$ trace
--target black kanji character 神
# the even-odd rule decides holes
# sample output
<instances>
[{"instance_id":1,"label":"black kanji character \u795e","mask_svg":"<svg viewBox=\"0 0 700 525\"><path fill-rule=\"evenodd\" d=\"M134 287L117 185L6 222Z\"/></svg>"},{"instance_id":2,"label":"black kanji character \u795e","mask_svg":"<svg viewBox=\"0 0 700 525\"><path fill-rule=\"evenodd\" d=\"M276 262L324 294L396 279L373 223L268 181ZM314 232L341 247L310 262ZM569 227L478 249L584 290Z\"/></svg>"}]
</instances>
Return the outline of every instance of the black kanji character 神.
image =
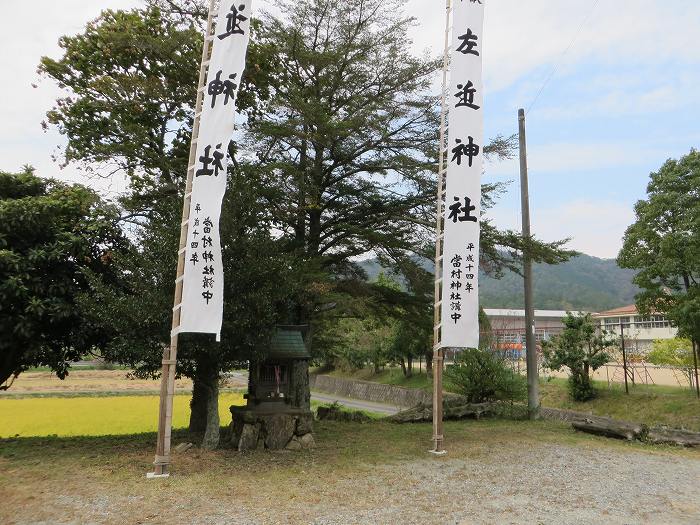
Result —
<instances>
[{"instance_id":1,"label":"black kanji character \u795e","mask_svg":"<svg viewBox=\"0 0 700 525\"><path fill-rule=\"evenodd\" d=\"M227 105L229 101L235 99L235 91L238 85L233 82L237 78L237 73L228 76L229 80L221 80L222 69L217 72L215 79L208 84L208 94L212 96L211 108L215 108L217 97L224 94L224 105Z\"/></svg>"},{"instance_id":2,"label":"black kanji character \u795e","mask_svg":"<svg viewBox=\"0 0 700 525\"><path fill-rule=\"evenodd\" d=\"M477 46L478 36L474 34L470 28L468 28L467 33L458 37L458 39L462 41L456 50L458 52L465 54L471 54L479 57L479 52L475 49Z\"/></svg>"},{"instance_id":3,"label":"black kanji character \u795e","mask_svg":"<svg viewBox=\"0 0 700 525\"><path fill-rule=\"evenodd\" d=\"M458 281L452 281L450 285L450 289L456 290L460 290L462 287L462 283Z\"/></svg>"},{"instance_id":4,"label":"black kanji character \u795e","mask_svg":"<svg viewBox=\"0 0 700 525\"><path fill-rule=\"evenodd\" d=\"M213 253L210 251L206 251L202 252L202 258L206 264L207 263L213 262L214 258Z\"/></svg>"},{"instance_id":5,"label":"black kanji character \u795e","mask_svg":"<svg viewBox=\"0 0 700 525\"><path fill-rule=\"evenodd\" d=\"M248 19L248 18L240 13L245 10L245 4L240 4L237 8L235 3L231 6L230 13L226 14L227 19L226 32L217 36L221 41L231 35L237 34L244 35L245 33L240 24Z\"/></svg>"},{"instance_id":6,"label":"black kanji character \u795e","mask_svg":"<svg viewBox=\"0 0 700 525\"><path fill-rule=\"evenodd\" d=\"M468 81L466 85L462 84L458 84L457 87L460 91L459 91L453 95L459 99L455 107L467 107L476 110L480 109L480 106L474 104L474 100L476 91L472 82Z\"/></svg>"},{"instance_id":7,"label":"black kanji character \u795e","mask_svg":"<svg viewBox=\"0 0 700 525\"><path fill-rule=\"evenodd\" d=\"M211 149L211 145L205 146L204 155L199 157L199 162L202 162L202 167L196 171L196 176L218 176L219 172L224 170L222 162L221 162L224 158L224 154L219 151L222 145L218 143L212 157L210 155ZM213 163L213 169L209 167Z\"/></svg>"},{"instance_id":8,"label":"black kanji character \u795e","mask_svg":"<svg viewBox=\"0 0 700 525\"><path fill-rule=\"evenodd\" d=\"M471 212L475 210L475 206L471 204L471 199L465 196L465 203L463 206L459 197L454 197L455 203L449 207L450 213L447 220L453 220L453 223L462 222L478 222L477 217L471 215Z\"/></svg>"},{"instance_id":9,"label":"black kanji character \u795e","mask_svg":"<svg viewBox=\"0 0 700 525\"><path fill-rule=\"evenodd\" d=\"M469 136L468 139L468 144L463 144L462 139L454 139L457 145L452 150L453 156L451 162L457 161L457 165L461 165L462 157L467 155L468 159L468 164L471 168L473 164L473 158L479 155L480 151L480 146L474 143L473 137Z\"/></svg>"}]
</instances>

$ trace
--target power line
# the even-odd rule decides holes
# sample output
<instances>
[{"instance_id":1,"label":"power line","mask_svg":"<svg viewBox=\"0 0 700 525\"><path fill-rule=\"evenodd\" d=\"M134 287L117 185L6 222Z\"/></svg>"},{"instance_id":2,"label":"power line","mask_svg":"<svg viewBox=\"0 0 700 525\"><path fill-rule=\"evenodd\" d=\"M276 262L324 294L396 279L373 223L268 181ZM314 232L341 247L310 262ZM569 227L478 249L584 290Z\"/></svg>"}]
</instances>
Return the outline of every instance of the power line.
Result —
<instances>
[{"instance_id":1,"label":"power line","mask_svg":"<svg viewBox=\"0 0 700 525\"><path fill-rule=\"evenodd\" d=\"M596 0L591 10L581 23L573 38L569 44L565 49L544 81L538 92L526 112L528 115L540 96L549 82L557 72L564 58L567 54L570 51L580 35L583 29L593 14L600 0Z\"/></svg>"}]
</instances>

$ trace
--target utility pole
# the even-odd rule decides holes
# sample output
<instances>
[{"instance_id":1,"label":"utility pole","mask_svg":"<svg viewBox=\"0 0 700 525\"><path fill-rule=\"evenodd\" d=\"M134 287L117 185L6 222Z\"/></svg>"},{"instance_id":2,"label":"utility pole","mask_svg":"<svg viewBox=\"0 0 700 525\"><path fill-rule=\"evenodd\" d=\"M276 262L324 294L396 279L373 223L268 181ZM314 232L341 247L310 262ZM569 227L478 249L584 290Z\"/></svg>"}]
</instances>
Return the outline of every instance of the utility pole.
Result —
<instances>
[{"instance_id":1,"label":"utility pole","mask_svg":"<svg viewBox=\"0 0 700 525\"><path fill-rule=\"evenodd\" d=\"M535 334L533 295L533 284L531 250L531 241L529 199L525 120L525 109L518 109L519 131L520 170L521 186L522 234L524 243L523 250L523 266L524 284L526 347L527 378L528 386L528 412L530 419L538 419L540 406L539 396L538 361Z\"/></svg>"},{"instance_id":2,"label":"utility pole","mask_svg":"<svg viewBox=\"0 0 700 525\"><path fill-rule=\"evenodd\" d=\"M624 325L621 317L620 320L621 344L623 359L623 367L625 383L625 390L627 394L629 394L628 379L628 373L627 362L625 341L624 334Z\"/></svg>"}]
</instances>

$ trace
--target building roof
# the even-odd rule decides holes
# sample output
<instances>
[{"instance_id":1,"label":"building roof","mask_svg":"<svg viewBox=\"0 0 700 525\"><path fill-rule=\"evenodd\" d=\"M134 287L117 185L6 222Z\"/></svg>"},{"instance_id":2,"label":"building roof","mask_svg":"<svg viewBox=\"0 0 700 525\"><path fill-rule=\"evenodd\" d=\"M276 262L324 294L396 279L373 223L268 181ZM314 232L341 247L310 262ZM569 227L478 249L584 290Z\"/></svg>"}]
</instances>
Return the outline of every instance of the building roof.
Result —
<instances>
[{"instance_id":1,"label":"building roof","mask_svg":"<svg viewBox=\"0 0 700 525\"><path fill-rule=\"evenodd\" d=\"M270 351L267 358L288 359L302 359L310 357L307 350L303 339L301 330L297 330L277 328L272 336L270 344Z\"/></svg>"},{"instance_id":2,"label":"building roof","mask_svg":"<svg viewBox=\"0 0 700 525\"><path fill-rule=\"evenodd\" d=\"M487 316L492 317L525 317L525 309L486 309L485 307L484 311ZM558 318L560 319L566 317L568 311L560 310L536 310L533 311L536 318ZM584 312L570 312L576 314L586 313Z\"/></svg>"},{"instance_id":3,"label":"building roof","mask_svg":"<svg viewBox=\"0 0 700 525\"><path fill-rule=\"evenodd\" d=\"M621 307L594 314L593 317L599 318L610 317L616 317L622 315L636 315L638 312L636 305L634 304Z\"/></svg>"}]
</instances>

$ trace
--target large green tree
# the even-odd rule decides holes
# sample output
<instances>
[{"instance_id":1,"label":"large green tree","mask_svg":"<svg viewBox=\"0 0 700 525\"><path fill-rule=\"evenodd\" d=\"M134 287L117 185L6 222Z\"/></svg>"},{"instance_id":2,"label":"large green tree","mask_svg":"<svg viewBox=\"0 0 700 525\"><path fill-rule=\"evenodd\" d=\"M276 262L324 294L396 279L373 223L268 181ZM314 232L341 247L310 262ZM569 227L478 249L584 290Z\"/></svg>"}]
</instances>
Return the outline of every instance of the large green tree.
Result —
<instances>
[{"instance_id":1,"label":"large green tree","mask_svg":"<svg viewBox=\"0 0 700 525\"><path fill-rule=\"evenodd\" d=\"M140 375L158 375L163 344L169 344L180 217L199 66L202 49L202 28L206 13L201 2L172 2L152 0L144 8L127 11L105 11L80 34L61 38L63 53L59 59L43 58L39 70L68 91L47 115L48 125L55 125L68 139L63 161L76 164L91 174L106 177L118 171L129 176L129 189L119 201L122 210L121 225L128 230L133 246L115 262L123 275L118 287L94 278L95 292L82 298L92 321L105 327L111 335L104 348L105 356L134 367ZM194 385L190 430L204 433L203 444L211 448L217 445L219 428L217 397L220 371L242 364L261 347L278 316L277 301L284 302L284 291L293 285L292 262L279 252L270 236L270 226L257 205L256 184L231 171L221 227L225 265L226 301L222 345L204 336L182 335L177 372L192 377ZM252 120L258 103L265 98L267 60L262 60L263 50L252 42L249 51L249 66L243 79L237 105Z\"/></svg>"},{"instance_id":2,"label":"large green tree","mask_svg":"<svg viewBox=\"0 0 700 525\"><path fill-rule=\"evenodd\" d=\"M637 297L637 304L641 312L659 312L664 314L679 327L680 335L692 340L698 353L697 343L700 339L700 152L693 150L679 160L669 159L658 171L651 174L647 190L647 199L638 201L635 207L636 221L627 229L618 259L620 266L639 270L633 281L643 290Z\"/></svg>"},{"instance_id":3,"label":"large green tree","mask_svg":"<svg viewBox=\"0 0 700 525\"><path fill-rule=\"evenodd\" d=\"M283 17L268 16L255 24L239 99L239 109L245 116L246 140L228 145L235 159L233 170L256 189L251 205L257 215L257 225L276 235L275 250L295 268L298 262L302 269L278 284L293 283L287 290L296 294L280 315L288 322L313 324L317 348L332 338L328 327L361 299L376 304L410 299L410 294L395 294L364 282L364 274L354 261L357 256L376 254L405 276L419 265L410 256L430 256L433 238L438 102L428 91L439 61L411 56L406 32L412 21L400 16L402 2L305 0L282 3ZM130 175L130 193L121 201L125 219L138 232L148 225L151 232L163 232L147 241L165 246L174 239L165 230L177 231L201 44L202 2L198 0L149 0L146 8L123 12L106 11L80 35L60 39L64 55L58 60L43 58L40 70L69 91L48 115L49 124L57 126L69 139L64 158L106 177L116 168ZM516 232L499 231L483 217L482 240L485 266L496 274L505 266L518 267L523 241ZM569 257L557 244L533 243L535 259L555 263ZM500 138L483 149L490 154L509 154L511 143ZM161 290L165 299L152 301L161 308L172 296L172 287L163 276ZM174 259L160 258L159 275L174 274ZM487 209L500 188L486 185L484 202ZM137 233L140 255L146 256L146 233Z\"/></svg>"},{"instance_id":4,"label":"large green tree","mask_svg":"<svg viewBox=\"0 0 700 525\"><path fill-rule=\"evenodd\" d=\"M245 146L258 155L246 168L266 180L266 198L277 228L306 267L307 292L298 298L297 322L320 325L322 316L333 315L342 302L330 292L356 294L369 290L358 283L365 277L355 260L373 254L399 275L412 275L421 258L432 259L434 240L437 150L439 122L439 100L428 92L441 63L437 60L411 55L408 30L414 20L403 15L403 0L372 0L341 2L327 0L283 1L279 3L282 17L266 16L257 41L275 50L279 67L267 103L262 107L260 116L249 124ZM572 254L561 250L562 243L545 244L532 239L524 241L517 232L497 230L484 215L482 219L482 266L497 276L504 267L519 269L524 242L530 242L535 261L560 262ZM499 137L483 148L487 155L511 155L513 141ZM502 186L487 184L484 188L484 210L492 206Z\"/></svg>"},{"instance_id":5,"label":"large green tree","mask_svg":"<svg viewBox=\"0 0 700 525\"><path fill-rule=\"evenodd\" d=\"M78 296L90 289L89 275L100 275L105 282L115 282L117 278L112 259L126 245L121 231L117 226L118 213L113 207L106 204L90 189L77 185L69 185L35 176L31 169L16 174L0 172L0 333L0 389L8 388L7 381L33 366L48 366L61 378L66 377L71 362L102 345L107 336L100 326L90 322L79 305Z\"/></svg>"}]
</instances>

